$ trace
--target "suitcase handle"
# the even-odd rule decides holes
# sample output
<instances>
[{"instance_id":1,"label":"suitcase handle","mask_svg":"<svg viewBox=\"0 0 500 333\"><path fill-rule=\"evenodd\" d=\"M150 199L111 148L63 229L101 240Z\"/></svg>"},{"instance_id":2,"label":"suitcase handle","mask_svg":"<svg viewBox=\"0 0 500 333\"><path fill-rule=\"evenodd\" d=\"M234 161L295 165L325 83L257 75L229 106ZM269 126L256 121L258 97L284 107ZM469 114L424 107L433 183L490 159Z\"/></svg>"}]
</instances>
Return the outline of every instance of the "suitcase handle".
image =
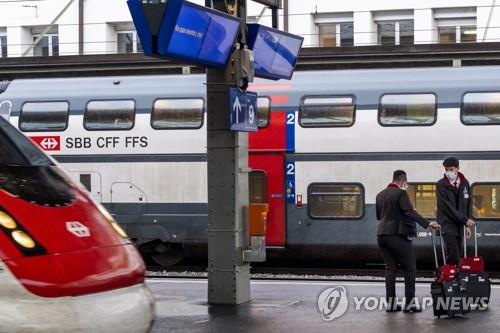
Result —
<instances>
[{"instance_id":1,"label":"suitcase handle","mask_svg":"<svg viewBox=\"0 0 500 333\"><path fill-rule=\"evenodd\" d=\"M478 239L477 230L477 226L475 223L473 228L474 230L474 247L475 255L477 258L478 254ZM466 227L464 227L464 258L468 257L467 256L467 242Z\"/></svg>"},{"instance_id":2,"label":"suitcase handle","mask_svg":"<svg viewBox=\"0 0 500 333\"><path fill-rule=\"evenodd\" d=\"M431 229L431 236L433 247L434 257L435 259L436 269L439 269L439 264L436 246L435 236L435 232L436 233L439 231L441 248L444 265L447 265L445 251L443 238L441 230L439 229L440 230L433 231Z\"/></svg>"}]
</instances>

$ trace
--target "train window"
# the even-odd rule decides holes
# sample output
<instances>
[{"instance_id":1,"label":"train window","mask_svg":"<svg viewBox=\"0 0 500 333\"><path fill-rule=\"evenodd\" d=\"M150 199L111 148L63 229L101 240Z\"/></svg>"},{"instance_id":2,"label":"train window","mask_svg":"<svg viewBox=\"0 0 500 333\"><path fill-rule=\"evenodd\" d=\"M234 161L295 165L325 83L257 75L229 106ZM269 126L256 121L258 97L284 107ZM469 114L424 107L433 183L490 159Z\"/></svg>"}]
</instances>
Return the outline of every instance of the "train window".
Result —
<instances>
[{"instance_id":1,"label":"train window","mask_svg":"<svg viewBox=\"0 0 500 333\"><path fill-rule=\"evenodd\" d=\"M204 100L200 98L196 98L194 99L160 99L155 101L151 119L151 126L155 129L197 129L203 127L204 109Z\"/></svg>"},{"instance_id":2,"label":"train window","mask_svg":"<svg viewBox=\"0 0 500 333\"><path fill-rule=\"evenodd\" d=\"M436 95L432 94L386 94L381 97L379 108L379 123L384 126L429 126L435 124L437 113L437 102Z\"/></svg>"},{"instance_id":3,"label":"train window","mask_svg":"<svg viewBox=\"0 0 500 333\"><path fill-rule=\"evenodd\" d=\"M500 92L489 92L487 93L468 93L463 96L461 111L462 122L467 125L481 125L500 124Z\"/></svg>"},{"instance_id":4,"label":"train window","mask_svg":"<svg viewBox=\"0 0 500 333\"><path fill-rule=\"evenodd\" d=\"M133 128L135 121L135 101L131 100L109 100L107 101L90 101L87 106L84 116L84 127L88 130L129 130Z\"/></svg>"},{"instance_id":5,"label":"train window","mask_svg":"<svg viewBox=\"0 0 500 333\"><path fill-rule=\"evenodd\" d=\"M423 184L421 183L419 184L409 184L407 191L410 201L419 214L427 218L435 218L437 209L436 188L436 183L427 183Z\"/></svg>"},{"instance_id":6,"label":"train window","mask_svg":"<svg viewBox=\"0 0 500 333\"><path fill-rule=\"evenodd\" d=\"M258 128L265 128L269 126L269 122L271 107L271 99L268 97L259 97L257 107L258 105Z\"/></svg>"},{"instance_id":7,"label":"train window","mask_svg":"<svg viewBox=\"0 0 500 333\"><path fill-rule=\"evenodd\" d=\"M268 203L267 192L267 175L262 171L252 171L249 175L249 204L264 204Z\"/></svg>"},{"instance_id":8,"label":"train window","mask_svg":"<svg viewBox=\"0 0 500 333\"><path fill-rule=\"evenodd\" d=\"M310 216L314 219L360 219L364 214L364 188L359 184L346 184L324 183L316 183L310 185L308 189L308 211Z\"/></svg>"},{"instance_id":9,"label":"train window","mask_svg":"<svg viewBox=\"0 0 500 333\"><path fill-rule=\"evenodd\" d=\"M494 184L474 184L472 187L472 211L474 218L479 219L496 219L500 218L500 183Z\"/></svg>"},{"instance_id":10,"label":"train window","mask_svg":"<svg viewBox=\"0 0 500 333\"><path fill-rule=\"evenodd\" d=\"M354 125L355 113L355 102L353 96L310 96L303 99L299 109L299 124L303 127L348 127Z\"/></svg>"},{"instance_id":11,"label":"train window","mask_svg":"<svg viewBox=\"0 0 500 333\"><path fill-rule=\"evenodd\" d=\"M30 132L63 131L67 128L69 113L69 102L27 102L22 107L19 122L19 128L25 132Z\"/></svg>"}]
</instances>

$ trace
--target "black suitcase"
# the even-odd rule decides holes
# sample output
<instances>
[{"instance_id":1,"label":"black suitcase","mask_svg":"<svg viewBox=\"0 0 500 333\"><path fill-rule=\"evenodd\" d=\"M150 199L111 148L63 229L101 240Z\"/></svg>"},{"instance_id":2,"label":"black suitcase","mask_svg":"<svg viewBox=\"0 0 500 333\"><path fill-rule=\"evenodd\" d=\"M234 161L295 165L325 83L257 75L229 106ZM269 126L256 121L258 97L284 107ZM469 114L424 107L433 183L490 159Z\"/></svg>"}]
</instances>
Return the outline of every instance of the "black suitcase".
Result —
<instances>
[{"instance_id":1,"label":"black suitcase","mask_svg":"<svg viewBox=\"0 0 500 333\"><path fill-rule=\"evenodd\" d=\"M465 286L469 303L473 309L482 310L487 309L489 303L491 292L491 284L488 273L484 272L468 272L463 270L459 272L458 277L459 281ZM477 226L474 226L474 243L475 257L478 258ZM464 229L464 258L467 258L467 240L465 228Z\"/></svg>"},{"instance_id":2,"label":"black suitcase","mask_svg":"<svg viewBox=\"0 0 500 333\"><path fill-rule=\"evenodd\" d=\"M467 293L460 281L455 280L450 282L433 282L431 285L431 293L433 301L433 306L434 316L439 318L443 315L447 315L449 317L454 317L457 315L462 315L471 311L466 301Z\"/></svg>"},{"instance_id":3,"label":"black suitcase","mask_svg":"<svg viewBox=\"0 0 500 333\"><path fill-rule=\"evenodd\" d=\"M443 315L447 315L449 317L454 317L457 315L462 315L470 312L470 306L467 302L467 292L465 284L457 278L455 278L451 281L444 281L440 282L436 281L431 284L431 294L433 302L433 306L434 316L439 318ZM436 270L435 276L436 280L439 278L439 264L434 236L434 232L432 232L432 239ZM442 254L445 267L446 265L446 259L442 235L440 231L441 241L440 239Z\"/></svg>"}]
</instances>

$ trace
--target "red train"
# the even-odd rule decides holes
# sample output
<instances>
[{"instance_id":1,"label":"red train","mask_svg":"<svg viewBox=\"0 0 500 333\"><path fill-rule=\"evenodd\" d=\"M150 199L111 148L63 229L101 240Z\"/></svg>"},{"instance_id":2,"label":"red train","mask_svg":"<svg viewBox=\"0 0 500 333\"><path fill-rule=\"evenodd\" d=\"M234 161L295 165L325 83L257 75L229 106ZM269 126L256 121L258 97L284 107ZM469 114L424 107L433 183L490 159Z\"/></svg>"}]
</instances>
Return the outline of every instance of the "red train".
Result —
<instances>
[{"instance_id":1,"label":"red train","mask_svg":"<svg viewBox=\"0 0 500 333\"><path fill-rule=\"evenodd\" d=\"M94 202L85 192L72 182L53 160L40 151L31 141L21 134L0 116L0 306L0 332L53 331L106 332L120 324L120 332L146 332L151 325L154 314L154 301L144 282L145 265L136 249L109 213L99 204Z\"/></svg>"}]
</instances>

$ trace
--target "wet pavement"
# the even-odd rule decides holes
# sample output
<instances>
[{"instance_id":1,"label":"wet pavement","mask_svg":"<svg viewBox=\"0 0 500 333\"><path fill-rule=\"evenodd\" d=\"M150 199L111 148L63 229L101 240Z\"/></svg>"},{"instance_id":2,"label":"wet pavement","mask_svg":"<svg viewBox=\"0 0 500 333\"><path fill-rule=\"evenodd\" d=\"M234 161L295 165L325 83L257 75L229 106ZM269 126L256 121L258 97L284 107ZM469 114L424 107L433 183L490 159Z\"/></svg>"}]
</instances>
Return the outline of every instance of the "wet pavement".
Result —
<instances>
[{"instance_id":1,"label":"wet pavement","mask_svg":"<svg viewBox=\"0 0 500 333\"><path fill-rule=\"evenodd\" d=\"M500 331L500 285L493 285L489 310L472 312L462 317L437 319L433 315L431 306L427 307L423 313L387 313L383 310L373 310L379 297L384 296L384 284L379 282L367 283L344 282L252 281L252 301L242 306L209 306L206 301L207 297L207 280L171 279L149 280L148 285L157 299L157 318L152 332L229 332L308 332L402 332L406 333L419 332L479 332L483 333ZM347 294L346 313L330 321L325 321L318 307L318 296L325 290L334 287L345 287ZM428 283L419 283L417 287L417 297L430 296L430 287ZM340 314L344 304L340 300L333 315ZM398 296L403 294L403 285L398 283ZM361 310L356 310L356 303L361 304ZM368 297L365 301L361 303L362 297Z\"/></svg>"}]
</instances>

